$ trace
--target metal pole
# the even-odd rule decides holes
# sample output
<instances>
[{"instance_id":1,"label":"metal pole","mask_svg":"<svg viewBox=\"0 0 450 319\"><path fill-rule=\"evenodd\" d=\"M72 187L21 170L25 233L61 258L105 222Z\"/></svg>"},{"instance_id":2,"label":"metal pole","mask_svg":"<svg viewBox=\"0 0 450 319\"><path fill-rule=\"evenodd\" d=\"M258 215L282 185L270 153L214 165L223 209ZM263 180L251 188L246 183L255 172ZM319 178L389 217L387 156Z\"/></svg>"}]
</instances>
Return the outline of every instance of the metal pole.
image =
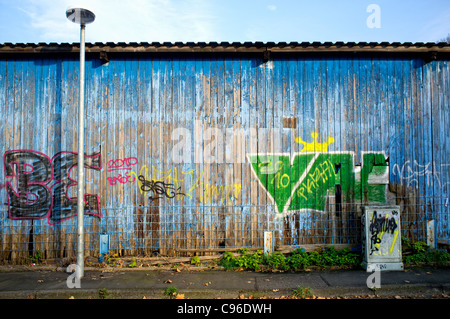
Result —
<instances>
[{"instance_id":1,"label":"metal pole","mask_svg":"<svg viewBox=\"0 0 450 319\"><path fill-rule=\"evenodd\" d=\"M80 84L80 89L78 119L79 128L78 131L78 175L77 212L78 222L77 237L78 241L77 252L77 266L80 278L84 277L84 184L84 135L85 127L84 122L85 114L84 116L85 72L85 24L80 24L80 72L79 76Z\"/></svg>"}]
</instances>

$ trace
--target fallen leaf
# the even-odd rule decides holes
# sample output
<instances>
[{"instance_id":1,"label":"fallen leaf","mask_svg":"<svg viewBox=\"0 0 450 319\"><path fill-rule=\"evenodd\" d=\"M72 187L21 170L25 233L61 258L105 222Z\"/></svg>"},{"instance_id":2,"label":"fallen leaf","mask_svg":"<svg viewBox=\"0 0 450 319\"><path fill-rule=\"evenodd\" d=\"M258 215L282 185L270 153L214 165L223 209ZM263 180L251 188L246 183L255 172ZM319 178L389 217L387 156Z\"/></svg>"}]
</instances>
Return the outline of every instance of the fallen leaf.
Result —
<instances>
[{"instance_id":1,"label":"fallen leaf","mask_svg":"<svg viewBox=\"0 0 450 319\"><path fill-rule=\"evenodd\" d=\"M175 299L184 299L184 294L177 294Z\"/></svg>"},{"instance_id":2,"label":"fallen leaf","mask_svg":"<svg viewBox=\"0 0 450 319\"><path fill-rule=\"evenodd\" d=\"M245 297L243 294L239 296L240 299L244 299Z\"/></svg>"},{"instance_id":3,"label":"fallen leaf","mask_svg":"<svg viewBox=\"0 0 450 319\"><path fill-rule=\"evenodd\" d=\"M74 296L71 296L67 299L75 299Z\"/></svg>"},{"instance_id":4,"label":"fallen leaf","mask_svg":"<svg viewBox=\"0 0 450 319\"><path fill-rule=\"evenodd\" d=\"M36 282L41 283L45 282L43 281L45 280L39 280Z\"/></svg>"},{"instance_id":5,"label":"fallen leaf","mask_svg":"<svg viewBox=\"0 0 450 319\"><path fill-rule=\"evenodd\" d=\"M426 272L426 274L432 274L432 272Z\"/></svg>"},{"instance_id":6,"label":"fallen leaf","mask_svg":"<svg viewBox=\"0 0 450 319\"><path fill-rule=\"evenodd\" d=\"M179 268L176 268L177 273L178 272L182 272L181 271Z\"/></svg>"},{"instance_id":7,"label":"fallen leaf","mask_svg":"<svg viewBox=\"0 0 450 319\"><path fill-rule=\"evenodd\" d=\"M395 299L401 299L401 297L399 296L395 296Z\"/></svg>"},{"instance_id":8,"label":"fallen leaf","mask_svg":"<svg viewBox=\"0 0 450 319\"><path fill-rule=\"evenodd\" d=\"M171 283L173 282L169 279L170 280L165 281L165 283Z\"/></svg>"},{"instance_id":9,"label":"fallen leaf","mask_svg":"<svg viewBox=\"0 0 450 319\"><path fill-rule=\"evenodd\" d=\"M185 264L184 263L180 263L181 266L185 266Z\"/></svg>"},{"instance_id":10,"label":"fallen leaf","mask_svg":"<svg viewBox=\"0 0 450 319\"><path fill-rule=\"evenodd\" d=\"M142 300L143 299L147 299L146 296L143 296Z\"/></svg>"},{"instance_id":11,"label":"fallen leaf","mask_svg":"<svg viewBox=\"0 0 450 319\"><path fill-rule=\"evenodd\" d=\"M247 282L250 284L253 282L249 281Z\"/></svg>"},{"instance_id":12,"label":"fallen leaf","mask_svg":"<svg viewBox=\"0 0 450 319\"><path fill-rule=\"evenodd\" d=\"M280 290L278 289L273 289L273 292L278 292Z\"/></svg>"}]
</instances>

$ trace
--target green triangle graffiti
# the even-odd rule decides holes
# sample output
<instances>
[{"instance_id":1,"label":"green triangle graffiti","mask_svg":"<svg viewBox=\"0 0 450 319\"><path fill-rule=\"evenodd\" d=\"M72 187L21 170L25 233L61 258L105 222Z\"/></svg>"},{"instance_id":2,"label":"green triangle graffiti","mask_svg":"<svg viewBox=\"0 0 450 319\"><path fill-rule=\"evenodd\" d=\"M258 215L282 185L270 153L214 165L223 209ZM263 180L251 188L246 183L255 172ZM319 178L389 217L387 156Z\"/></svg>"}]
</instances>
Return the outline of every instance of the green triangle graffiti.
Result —
<instances>
[{"instance_id":1,"label":"green triangle graffiti","mask_svg":"<svg viewBox=\"0 0 450 319\"><path fill-rule=\"evenodd\" d=\"M296 185L300 178L304 173L307 167L315 156L315 154L306 154L303 156L295 156L292 164L291 164L289 155L248 155L253 169L262 185L270 195L277 207L278 212L282 212L285 206L289 200Z\"/></svg>"},{"instance_id":2,"label":"green triangle graffiti","mask_svg":"<svg viewBox=\"0 0 450 319\"><path fill-rule=\"evenodd\" d=\"M334 194L336 185L340 185L342 193L342 200L346 202L352 199L360 199L366 196L368 201L385 202L385 182L376 181L373 185L369 185L369 175L373 179L378 176L385 175L388 170L388 166L386 166L384 153L377 152L369 153L364 153L362 157L363 161L361 169L355 173L353 163L353 153L347 152L326 153L322 152L307 152L295 154L292 160L290 154L252 154L248 156L253 171L262 185L276 205L278 213L286 214L287 212L305 209L323 211L325 210L326 200L328 192Z\"/></svg>"}]
</instances>

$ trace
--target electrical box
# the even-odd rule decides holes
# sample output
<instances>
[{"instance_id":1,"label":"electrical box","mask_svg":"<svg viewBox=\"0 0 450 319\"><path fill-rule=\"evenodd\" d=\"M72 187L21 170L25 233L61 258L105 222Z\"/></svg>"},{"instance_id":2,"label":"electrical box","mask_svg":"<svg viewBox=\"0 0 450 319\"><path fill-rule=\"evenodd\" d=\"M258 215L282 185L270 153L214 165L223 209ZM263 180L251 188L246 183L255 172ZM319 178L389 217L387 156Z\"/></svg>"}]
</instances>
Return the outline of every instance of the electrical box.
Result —
<instances>
[{"instance_id":1,"label":"electrical box","mask_svg":"<svg viewBox=\"0 0 450 319\"><path fill-rule=\"evenodd\" d=\"M400 206L367 206L363 208L362 220L363 266L369 273L375 270L403 270L401 239Z\"/></svg>"}]
</instances>

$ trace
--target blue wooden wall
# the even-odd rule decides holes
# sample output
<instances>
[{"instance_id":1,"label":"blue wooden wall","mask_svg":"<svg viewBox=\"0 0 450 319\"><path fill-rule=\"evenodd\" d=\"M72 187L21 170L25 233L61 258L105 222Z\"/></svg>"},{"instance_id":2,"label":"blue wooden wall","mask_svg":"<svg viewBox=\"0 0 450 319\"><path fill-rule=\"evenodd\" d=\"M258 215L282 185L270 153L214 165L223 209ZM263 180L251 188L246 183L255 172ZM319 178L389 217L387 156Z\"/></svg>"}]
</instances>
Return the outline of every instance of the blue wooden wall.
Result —
<instances>
[{"instance_id":1,"label":"blue wooden wall","mask_svg":"<svg viewBox=\"0 0 450 319\"><path fill-rule=\"evenodd\" d=\"M95 55L86 57L86 193L92 196L87 200L86 247L93 254L99 249L99 234L111 234L111 248L133 254L155 251L168 255L188 249L227 247L261 247L263 230L274 230L277 245L359 243L361 204L402 205L402 233L416 240L426 240L426 220L436 220L436 238L449 239L450 152L449 117L449 61L437 59L427 63L420 57L393 54L357 55L273 54L269 63L252 54L115 54L104 65ZM76 171L78 90L78 56L32 55L0 58L0 149L4 156L0 171L0 201L2 205L0 220L1 252L27 255L30 247L47 251L49 256L71 255L76 246L76 186ZM313 184L303 186L315 199L306 207L301 201L298 178L305 177L322 151L337 171L316 178ZM280 156L283 167L263 161L273 154ZM342 198L337 200L335 184L344 185ZM265 178L260 168L265 165L275 170ZM344 159L340 173L336 165L336 153ZM366 154L382 156L383 161L376 163Z\"/></svg>"}]
</instances>

